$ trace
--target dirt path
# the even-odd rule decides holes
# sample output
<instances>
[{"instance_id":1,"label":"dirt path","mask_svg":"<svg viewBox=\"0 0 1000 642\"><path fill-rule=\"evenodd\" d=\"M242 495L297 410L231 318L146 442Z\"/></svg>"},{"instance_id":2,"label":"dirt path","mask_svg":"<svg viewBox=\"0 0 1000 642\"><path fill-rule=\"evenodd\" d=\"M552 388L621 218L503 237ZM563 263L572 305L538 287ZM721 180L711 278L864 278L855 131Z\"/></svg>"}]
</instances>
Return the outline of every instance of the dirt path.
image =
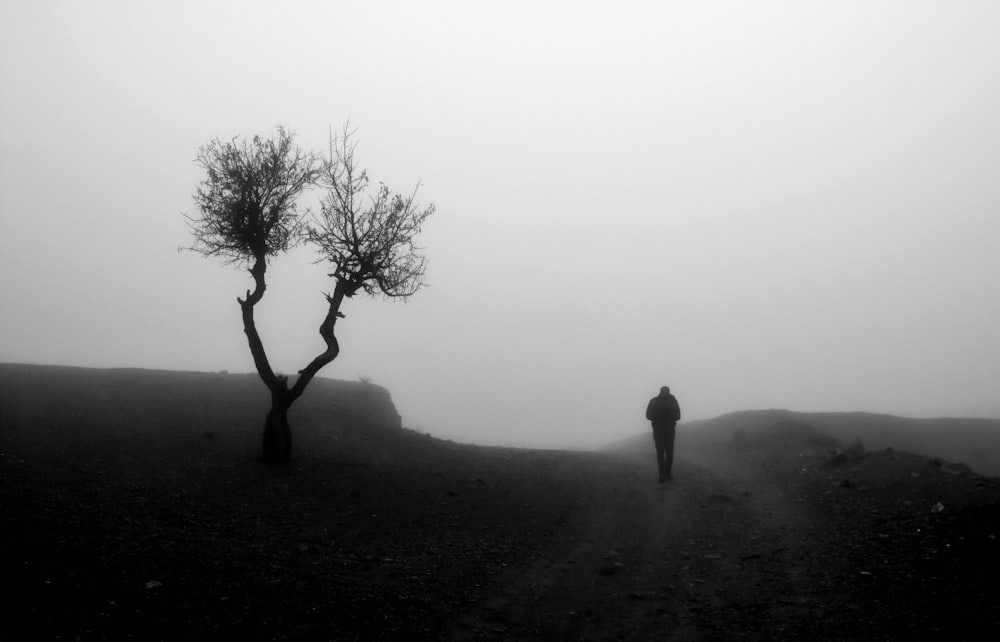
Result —
<instances>
[{"instance_id":1,"label":"dirt path","mask_svg":"<svg viewBox=\"0 0 1000 642\"><path fill-rule=\"evenodd\" d=\"M656 484L651 457L620 457L599 470L568 527L560 532L552 549L525 571L514 573L505 588L459 620L449 639L703 640L708 639L791 639L824 631L823 620L842 607L843 600L823 577L822 552L814 537L820 527L807 505L795 497L760 465L732 451L686 451L678 456L672 483Z\"/></svg>"}]
</instances>

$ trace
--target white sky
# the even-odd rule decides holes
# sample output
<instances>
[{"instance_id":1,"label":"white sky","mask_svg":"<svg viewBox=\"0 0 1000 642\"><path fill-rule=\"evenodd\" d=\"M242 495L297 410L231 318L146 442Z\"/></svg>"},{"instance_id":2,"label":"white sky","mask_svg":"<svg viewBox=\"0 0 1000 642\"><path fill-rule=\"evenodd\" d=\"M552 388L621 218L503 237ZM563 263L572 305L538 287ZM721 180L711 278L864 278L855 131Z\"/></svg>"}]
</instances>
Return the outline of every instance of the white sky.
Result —
<instances>
[{"instance_id":1,"label":"white sky","mask_svg":"<svg viewBox=\"0 0 1000 642\"><path fill-rule=\"evenodd\" d=\"M338 328L343 354L321 374L338 379L366 376L389 388L408 426L461 441L532 446L592 446L645 430L644 405L662 384L673 387L689 420L747 408L874 411L916 416L1000 416L1000 4L991 0L776 2L58 2L9 0L0 11L0 361L203 370L252 371L236 300L251 283L246 274L176 248L189 242L184 217L201 174L192 159L210 138L271 133L278 124L292 127L303 147L322 149L329 129L352 119L363 165L399 192L422 182L420 200L438 205L421 240L430 262L427 288L405 304L356 297ZM331 284L306 250L275 261L258 317L273 364L294 373L323 347L317 329Z\"/></svg>"}]
</instances>

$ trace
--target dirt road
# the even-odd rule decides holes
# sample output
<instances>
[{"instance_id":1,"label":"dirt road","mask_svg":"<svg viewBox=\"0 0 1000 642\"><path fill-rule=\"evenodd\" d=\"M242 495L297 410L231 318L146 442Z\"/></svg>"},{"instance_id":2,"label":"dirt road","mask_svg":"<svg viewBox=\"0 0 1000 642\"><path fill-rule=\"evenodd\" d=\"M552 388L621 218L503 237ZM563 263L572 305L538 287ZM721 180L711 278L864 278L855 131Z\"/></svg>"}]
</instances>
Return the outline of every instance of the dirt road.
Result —
<instances>
[{"instance_id":1,"label":"dirt road","mask_svg":"<svg viewBox=\"0 0 1000 642\"><path fill-rule=\"evenodd\" d=\"M525 571L515 571L503 590L460 619L450 639L700 640L711 639L784 639L828 637L830 620L848 606L823 560L822 519L759 464L732 450L686 450L678 455L672 482L656 484L651 452L618 457L596 470L591 492L583 495L571 523L557 535L555 545Z\"/></svg>"}]
</instances>

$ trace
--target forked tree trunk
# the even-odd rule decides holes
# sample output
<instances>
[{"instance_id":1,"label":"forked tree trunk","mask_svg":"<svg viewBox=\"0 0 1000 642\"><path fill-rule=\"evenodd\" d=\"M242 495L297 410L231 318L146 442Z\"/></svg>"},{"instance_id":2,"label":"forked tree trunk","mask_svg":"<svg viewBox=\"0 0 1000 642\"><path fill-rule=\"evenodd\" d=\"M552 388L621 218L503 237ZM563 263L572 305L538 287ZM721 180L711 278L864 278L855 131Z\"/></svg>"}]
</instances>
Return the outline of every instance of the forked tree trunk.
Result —
<instances>
[{"instance_id":1,"label":"forked tree trunk","mask_svg":"<svg viewBox=\"0 0 1000 642\"><path fill-rule=\"evenodd\" d=\"M262 462L269 464L283 464L289 462L291 451L291 433L288 418L288 406L276 403L267 414L264 429L262 451Z\"/></svg>"},{"instance_id":2,"label":"forked tree trunk","mask_svg":"<svg viewBox=\"0 0 1000 642\"><path fill-rule=\"evenodd\" d=\"M254 306L260 301L266 288L264 278L266 267L265 256L261 252L250 271L255 280L256 287L253 292L247 291L246 299L237 299L241 306L245 333L259 375L271 392L272 404L265 421L262 448L262 462L269 464L284 464L290 460L291 446L291 433L287 414L293 402L302 395L306 387L320 369L335 359L339 353L339 344L334 334L334 327L339 314L339 308L345 296L352 296L358 286L350 286L338 281L333 295L327 295L329 306L326 317L318 330L327 348L300 371L293 387L289 388L287 377L274 373L267 358L265 350L254 321Z\"/></svg>"}]
</instances>

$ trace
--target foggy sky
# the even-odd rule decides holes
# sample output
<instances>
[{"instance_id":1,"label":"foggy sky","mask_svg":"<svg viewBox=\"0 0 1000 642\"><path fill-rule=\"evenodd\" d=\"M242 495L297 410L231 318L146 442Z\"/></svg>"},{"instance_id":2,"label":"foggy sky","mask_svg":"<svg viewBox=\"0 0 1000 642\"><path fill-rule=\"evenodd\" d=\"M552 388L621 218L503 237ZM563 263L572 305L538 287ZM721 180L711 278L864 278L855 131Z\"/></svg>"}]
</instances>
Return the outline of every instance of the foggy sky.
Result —
<instances>
[{"instance_id":1,"label":"foggy sky","mask_svg":"<svg viewBox=\"0 0 1000 642\"><path fill-rule=\"evenodd\" d=\"M191 195L202 176L193 158L214 137L269 135L278 124L291 127L303 147L323 149L330 127L357 126L358 155L374 179L406 193L420 181L419 202L437 206L420 239L429 259L428 286L405 304L358 297L346 303L338 331L343 353L321 375L349 379L366 376L390 390L407 426L467 442L551 447L594 446L645 430L644 405L662 384L672 386L689 420L749 408L888 412L906 416L1000 416L1000 38L1000 3L961 1L788 2L8 2L0 4L0 361L242 372L253 370L236 300L252 284L247 274L177 248L190 243L183 213L195 213ZM298 250L272 263L267 295L256 310L274 367L293 373L323 349L318 328L332 284L309 250Z\"/></svg>"}]
</instances>

